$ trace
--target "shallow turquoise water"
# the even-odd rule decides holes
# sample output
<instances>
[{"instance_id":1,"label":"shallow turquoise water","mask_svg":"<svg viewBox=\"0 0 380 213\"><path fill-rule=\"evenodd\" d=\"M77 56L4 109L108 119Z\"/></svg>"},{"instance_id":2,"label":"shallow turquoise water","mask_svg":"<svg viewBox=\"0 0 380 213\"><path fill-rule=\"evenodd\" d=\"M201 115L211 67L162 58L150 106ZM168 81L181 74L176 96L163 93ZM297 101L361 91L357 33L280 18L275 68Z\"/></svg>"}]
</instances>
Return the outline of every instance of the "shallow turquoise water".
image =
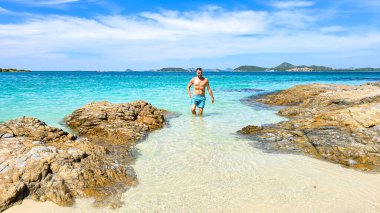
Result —
<instances>
[{"instance_id":1,"label":"shallow turquoise water","mask_svg":"<svg viewBox=\"0 0 380 213\"><path fill-rule=\"evenodd\" d=\"M117 103L143 99L158 107L182 113L188 113L189 100L186 90L187 83L195 75L191 73L180 73L174 72L168 73L146 72L111 72L107 73L87 72L33 72L29 73L0 73L0 122L22 116L34 116L56 127L63 117L83 105L92 101L106 100ZM315 82L330 83L359 84L370 81L380 80L380 73L233 73L226 72L222 73L204 73L205 77L209 77L216 100L215 106L210 107L210 98L208 98L205 111L206 115L216 115L221 116L221 111L239 111L242 106L240 99L262 92L272 92L276 90L284 89L297 84L302 84ZM249 89L263 90L258 92Z\"/></svg>"},{"instance_id":2,"label":"shallow turquoise water","mask_svg":"<svg viewBox=\"0 0 380 213\"><path fill-rule=\"evenodd\" d=\"M0 120L3 121L25 115L37 117L51 125L58 126L64 116L91 101L106 100L117 103L143 99L158 107L177 112L182 115L170 120L168 126L152 133L136 147L139 153L138 157L132 166L136 172L139 184L122 195L123 206L116 212L351 212L380 212L380 174L367 174L344 168L339 165L299 155L267 153L253 147L248 139L239 137L235 132L248 124L261 124L278 122L285 119L275 115L276 109L258 105L246 105L240 100L250 96L287 88L297 84L303 84L316 82L353 85L380 80L379 73L204 73L210 80L215 97L215 104L211 105L209 96L206 103L205 114L203 118L192 116L189 109L189 100L186 89L187 82L195 75L190 73L155 73L151 72L137 73L55 72L34 72L30 73L0 73ZM65 208L50 204L27 201L19 206L12 207L8 212L25 212L29 211L48 212L115 212L109 209L92 209L90 200L79 200L73 208Z\"/></svg>"}]
</instances>

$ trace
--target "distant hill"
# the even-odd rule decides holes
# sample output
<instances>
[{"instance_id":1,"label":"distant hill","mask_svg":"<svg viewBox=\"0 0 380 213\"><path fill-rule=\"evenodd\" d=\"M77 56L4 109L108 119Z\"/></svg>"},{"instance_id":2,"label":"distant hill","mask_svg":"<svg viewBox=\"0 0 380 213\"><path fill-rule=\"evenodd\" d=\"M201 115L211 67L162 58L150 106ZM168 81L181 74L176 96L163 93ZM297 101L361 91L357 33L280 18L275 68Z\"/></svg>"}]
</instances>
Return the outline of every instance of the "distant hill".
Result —
<instances>
[{"instance_id":1,"label":"distant hill","mask_svg":"<svg viewBox=\"0 0 380 213\"><path fill-rule=\"evenodd\" d=\"M18 69L10 68L0 68L0 72L31 72L31 70Z\"/></svg>"},{"instance_id":2,"label":"distant hill","mask_svg":"<svg viewBox=\"0 0 380 213\"><path fill-rule=\"evenodd\" d=\"M240 66L236 68L235 67L234 71L266 71L270 70L270 69L262 67L256 66Z\"/></svg>"},{"instance_id":3,"label":"distant hill","mask_svg":"<svg viewBox=\"0 0 380 213\"><path fill-rule=\"evenodd\" d=\"M182 68L176 67L168 67L166 68L162 68L157 70L157 71L164 72L172 71L179 72L188 72L190 71Z\"/></svg>"},{"instance_id":4,"label":"distant hill","mask_svg":"<svg viewBox=\"0 0 380 213\"><path fill-rule=\"evenodd\" d=\"M296 66L292 64L285 62L281 64L274 68L275 71L280 71L297 72L301 72L318 71L333 71L334 69L330 67L322 66L311 65L311 66L302 65Z\"/></svg>"},{"instance_id":5,"label":"distant hill","mask_svg":"<svg viewBox=\"0 0 380 213\"><path fill-rule=\"evenodd\" d=\"M286 71L286 70L294 68L295 66L289 63L285 62L284 62L279 65L273 68L273 70L280 71Z\"/></svg>"},{"instance_id":6,"label":"distant hill","mask_svg":"<svg viewBox=\"0 0 380 213\"><path fill-rule=\"evenodd\" d=\"M310 68L315 71L331 71L335 70L331 67L321 66L311 65L313 66L307 66Z\"/></svg>"},{"instance_id":7,"label":"distant hill","mask_svg":"<svg viewBox=\"0 0 380 213\"><path fill-rule=\"evenodd\" d=\"M346 69L338 68L340 69L335 69L331 67L322 66L314 65L309 66L305 65L294 65L290 63L286 62L284 62L279 65L275 67L271 68L268 68L256 66L240 66L234 69L234 71L276 71L297 72L303 72L324 71L380 71L380 68L369 68L371 67L363 68L350 68Z\"/></svg>"}]
</instances>

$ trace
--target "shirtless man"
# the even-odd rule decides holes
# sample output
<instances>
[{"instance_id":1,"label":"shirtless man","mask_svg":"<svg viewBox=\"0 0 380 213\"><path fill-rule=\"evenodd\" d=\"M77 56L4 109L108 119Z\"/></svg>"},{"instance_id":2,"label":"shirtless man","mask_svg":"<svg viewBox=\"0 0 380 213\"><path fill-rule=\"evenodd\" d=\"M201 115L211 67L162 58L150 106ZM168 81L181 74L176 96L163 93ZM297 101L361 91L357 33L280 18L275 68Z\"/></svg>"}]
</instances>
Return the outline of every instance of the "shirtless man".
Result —
<instances>
[{"instance_id":1,"label":"shirtless man","mask_svg":"<svg viewBox=\"0 0 380 213\"><path fill-rule=\"evenodd\" d=\"M212 103L214 103L214 97L211 89L209 83L208 79L202 76L203 72L202 68L198 68L196 69L197 75L197 77L192 78L188 84L187 86L187 90L191 100L191 110L194 115L196 115L196 107L198 107L199 111L198 113L200 117L201 116L202 116L205 103L206 99L205 94L205 87L207 87L209 95L210 95L212 99ZM190 90L190 88L194 83L194 85L193 96Z\"/></svg>"}]
</instances>

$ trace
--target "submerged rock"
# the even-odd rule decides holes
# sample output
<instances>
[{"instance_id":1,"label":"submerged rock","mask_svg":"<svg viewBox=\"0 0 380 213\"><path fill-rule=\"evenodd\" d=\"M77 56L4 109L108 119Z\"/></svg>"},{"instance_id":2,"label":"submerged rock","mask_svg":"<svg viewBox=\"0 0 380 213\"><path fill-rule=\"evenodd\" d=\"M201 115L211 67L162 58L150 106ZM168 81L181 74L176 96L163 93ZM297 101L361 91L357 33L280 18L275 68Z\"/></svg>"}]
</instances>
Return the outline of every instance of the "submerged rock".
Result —
<instances>
[{"instance_id":1,"label":"submerged rock","mask_svg":"<svg viewBox=\"0 0 380 213\"><path fill-rule=\"evenodd\" d=\"M137 183L135 172L130 165L133 159L130 153L133 144L137 142L149 131L160 128L164 125L164 119L162 111L143 101L126 104L112 104L108 102L92 103L74 112L66 118L68 125L73 127L82 137L79 139L75 136L58 128L52 127L35 118L23 117L0 124L0 212L27 197L40 201L48 200L63 206L71 205L76 197L90 197L94 199L96 206L108 205L112 207L119 207L122 193Z\"/></svg>"},{"instance_id":2,"label":"submerged rock","mask_svg":"<svg viewBox=\"0 0 380 213\"><path fill-rule=\"evenodd\" d=\"M296 86L280 92L255 99L255 101L272 105L287 106L277 113L290 119L276 124L263 126L259 127L255 126L248 126L239 131L241 133L251 135L260 147L268 149L303 153L320 159L324 159L347 166L363 170L380 171L380 89L379 82L356 86L316 84Z\"/></svg>"}]
</instances>

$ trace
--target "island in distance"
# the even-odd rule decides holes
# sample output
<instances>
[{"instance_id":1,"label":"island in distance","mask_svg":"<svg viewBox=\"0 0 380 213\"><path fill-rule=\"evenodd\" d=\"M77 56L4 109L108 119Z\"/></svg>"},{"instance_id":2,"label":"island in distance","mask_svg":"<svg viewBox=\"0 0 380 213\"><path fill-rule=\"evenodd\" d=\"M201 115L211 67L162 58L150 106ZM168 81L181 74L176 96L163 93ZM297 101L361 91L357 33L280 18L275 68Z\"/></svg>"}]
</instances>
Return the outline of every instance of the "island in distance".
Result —
<instances>
[{"instance_id":1,"label":"island in distance","mask_svg":"<svg viewBox=\"0 0 380 213\"><path fill-rule=\"evenodd\" d=\"M206 72L316 72L325 71L329 72L342 71L352 71L356 72L365 71L380 71L380 68L373 68L369 67L361 68L334 68L325 66L315 65L308 66L306 65L294 65L288 62L284 62L279 65L275 67L270 68L266 67L254 66L244 65L246 66L240 66L234 69L230 68L223 69L215 68L204 68L203 70ZM166 68L154 69L148 71L167 72L195 72L196 68L187 68L187 69L179 67L164 67Z\"/></svg>"},{"instance_id":2,"label":"island in distance","mask_svg":"<svg viewBox=\"0 0 380 213\"><path fill-rule=\"evenodd\" d=\"M262 67L256 66L240 66L234 69L234 71L242 72L251 71L267 71L298 72L303 72L324 71L332 71L330 72L339 71L380 71L380 68L373 68L369 67L363 68L335 68L324 66L310 65L312 66L300 65L294 65L287 62L284 62L279 65L275 67L271 68Z\"/></svg>"},{"instance_id":3,"label":"island in distance","mask_svg":"<svg viewBox=\"0 0 380 213\"><path fill-rule=\"evenodd\" d=\"M0 68L0 72L31 72L31 70L18 69L10 68Z\"/></svg>"},{"instance_id":4,"label":"island in distance","mask_svg":"<svg viewBox=\"0 0 380 213\"><path fill-rule=\"evenodd\" d=\"M155 70L151 70L151 71L166 72L195 72L196 70L196 68L188 68L186 69L178 67L167 67L163 68ZM230 71L234 71L230 68L225 69L213 68L203 68L203 71L206 72L215 72Z\"/></svg>"},{"instance_id":5,"label":"island in distance","mask_svg":"<svg viewBox=\"0 0 380 213\"><path fill-rule=\"evenodd\" d=\"M156 71L163 72L188 72L191 70L187 69L186 69L178 67L166 67L164 68L159 69Z\"/></svg>"},{"instance_id":6,"label":"island in distance","mask_svg":"<svg viewBox=\"0 0 380 213\"><path fill-rule=\"evenodd\" d=\"M249 65L240 66L234 69L230 68L226 68L222 69L218 68L203 68L203 72L319 72L323 71L330 72L337 72L341 71L345 72L362 72L360 71L369 72L379 72L380 68L365 67L363 68L334 68L325 66L313 65L309 66L305 65L294 65L288 62L284 62L279 65L271 68ZM96 72L139 72L143 71L164 72L195 72L196 68L184 68L178 67L172 66L174 67L166 67L158 69L141 70L137 70L127 69L119 71L115 70L96 70ZM31 72L31 70L20 69L10 68L0 68L0 72ZM80 69L75 71L81 71Z\"/></svg>"}]
</instances>

